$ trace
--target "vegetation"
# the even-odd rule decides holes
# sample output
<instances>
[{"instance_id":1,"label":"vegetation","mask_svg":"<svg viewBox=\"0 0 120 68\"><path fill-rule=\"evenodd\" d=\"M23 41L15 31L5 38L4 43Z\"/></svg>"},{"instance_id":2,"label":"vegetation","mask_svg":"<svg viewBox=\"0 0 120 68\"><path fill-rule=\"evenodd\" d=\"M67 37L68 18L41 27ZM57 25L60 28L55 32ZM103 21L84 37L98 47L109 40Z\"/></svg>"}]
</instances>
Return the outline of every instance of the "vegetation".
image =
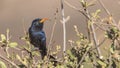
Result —
<instances>
[{"instance_id":1,"label":"vegetation","mask_svg":"<svg viewBox=\"0 0 120 68\"><path fill-rule=\"evenodd\" d=\"M89 12L89 9L87 8L92 8L90 7L96 5L94 4L95 0L88 1L84 0L80 0L81 6L82 4L82 9L77 8L66 1L62 2L64 1L61 0L61 10L64 10L64 8L63 4L65 4L77 11L81 13L86 17L87 29L88 35L87 37L80 33L78 28L76 28L81 26L78 26L74 25L74 29L78 38L74 41L72 40L68 40L69 44L68 46L72 47L70 49L66 50L66 39L65 32L64 35L64 44L63 48L59 45L56 46L56 50L55 52L51 52L50 49L50 47L48 47L48 54L43 61L42 59L41 61L39 51L33 49L35 48L29 43L29 38L27 32L24 37L19 38L25 42L24 46L23 44L18 44L17 42L13 41L11 41L11 38L9 29L7 29L6 34L0 34L1 36L0 44L1 50L3 50L5 52L6 56L2 56L0 53L0 68L8 68L6 67L13 68L120 68L120 55L119 51L120 47L120 22L116 22L108 10L107 10L102 2L103 1L97 0L101 5L108 15L107 17L103 18L100 17L101 10L99 9L94 12ZM63 51L63 57L54 59L49 59L50 54L51 55L56 57L59 52L61 52L62 49ZM97 39L97 30L100 30L103 35L104 40ZM63 20L61 21L64 27L64 29L66 32L65 27L65 22L70 19L68 18L70 17L64 18L64 11L62 12L63 16ZM53 25L53 31L51 37L52 40L52 36L54 31L54 26L56 25ZM109 44L103 44L106 43L106 40L109 40ZM12 53L8 51L12 50L13 48L14 50ZM57 10L55 15L59 12ZM51 45L51 39L50 41L49 45ZM102 46L104 48L99 48ZM101 52L105 52L105 54L103 53ZM33 58L30 57L32 56Z\"/></svg>"}]
</instances>

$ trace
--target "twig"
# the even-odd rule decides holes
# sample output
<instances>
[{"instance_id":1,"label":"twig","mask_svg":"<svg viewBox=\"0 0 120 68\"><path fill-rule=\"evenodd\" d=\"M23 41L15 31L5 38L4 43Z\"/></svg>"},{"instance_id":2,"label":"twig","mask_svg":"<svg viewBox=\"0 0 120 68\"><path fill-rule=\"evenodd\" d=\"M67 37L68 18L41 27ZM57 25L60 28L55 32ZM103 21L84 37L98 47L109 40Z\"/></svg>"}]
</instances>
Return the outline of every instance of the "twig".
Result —
<instances>
[{"instance_id":1,"label":"twig","mask_svg":"<svg viewBox=\"0 0 120 68\"><path fill-rule=\"evenodd\" d=\"M100 4L104 9L109 16L112 16L108 9L107 9L101 0L98 0L98 1ZM116 22L113 18L112 20L115 25L119 30L120 32L120 29L119 24L118 26Z\"/></svg>"},{"instance_id":2,"label":"twig","mask_svg":"<svg viewBox=\"0 0 120 68\"><path fill-rule=\"evenodd\" d=\"M83 61L89 50L88 48L87 50L84 54L76 67L76 68L80 68L79 67Z\"/></svg>"},{"instance_id":3,"label":"twig","mask_svg":"<svg viewBox=\"0 0 120 68\"><path fill-rule=\"evenodd\" d=\"M81 9L77 8L66 1L64 1L66 5L67 5L77 11L81 13L88 19L89 19L86 14L85 12L84 14L84 9Z\"/></svg>"},{"instance_id":4,"label":"twig","mask_svg":"<svg viewBox=\"0 0 120 68\"><path fill-rule=\"evenodd\" d=\"M70 7L78 11L81 11L82 13L83 9L81 9L77 8L66 1L63 2L68 5Z\"/></svg>"},{"instance_id":5,"label":"twig","mask_svg":"<svg viewBox=\"0 0 120 68\"><path fill-rule=\"evenodd\" d=\"M90 28L91 28L93 39L95 44L95 48L96 47L99 58L100 58L101 54L101 52L98 46L99 45L97 41L95 30L93 24L91 24Z\"/></svg>"},{"instance_id":6,"label":"twig","mask_svg":"<svg viewBox=\"0 0 120 68\"><path fill-rule=\"evenodd\" d=\"M0 58L8 62L12 65L16 67L17 68L21 68L13 62L0 55Z\"/></svg>"},{"instance_id":7,"label":"twig","mask_svg":"<svg viewBox=\"0 0 120 68\"><path fill-rule=\"evenodd\" d=\"M10 38L9 33L9 29L7 29L7 30L6 34L7 32L6 37L6 41L7 43L6 44L5 51L7 55L7 57L11 57L10 56L8 52L8 48L9 49L8 45Z\"/></svg>"},{"instance_id":8,"label":"twig","mask_svg":"<svg viewBox=\"0 0 120 68\"><path fill-rule=\"evenodd\" d=\"M86 10L88 9L83 7L85 12L86 12L86 16L88 16L86 18L91 22L90 29L92 31L92 35L94 42L98 55L99 59L101 55L101 52L98 46L99 45L97 41L95 30L93 23L94 25L94 21L92 20L88 10ZM88 23L89 23L89 22L88 21Z\"/></svg>"},{"instance_id":9,"label":"twig","mask_svg":"<svg viewBox=\"0 0 120 68\"><path fill-rule=\"evenodd\" d=\"M55 15L55 19L54 17L55 21L52 28L52 34L51 32L50 40L48 46L48 53L47 54L48 58L50 58L49 52L50 54L50 47L51 49L50 45L51 46L54 34L55 28L57 21L57 17L58 9L57 9L54 15ZM48 59L48 60L49 60L50 59Z\"/></svg>"},{"instance_id":10,"label":"twig","mask_svg":"<svg viewBox=\"0 0 120 68\"><path fill-rule=\"evenodd\" d=\"M83 7L83 10L79 9L78 9L72 5L70 4L66 1L64 2L70 7L78 11L83 14L86 18L92 22L90 26L90 28L92 32L93 39L95 44L95 46L97 50L98 56L100 57L101 56L101 52L99 48L98 46L97 48L98 44L95 31L93 23L94 22L91 18L90 14L88 12L87 8Z\"/></svg>"},{"instance_id":11,"label":"twig","mask_svg":"<svg viewBox=\"0 0 120 68\"><path fill-rule=\"evenodd\" d=\"M57 17L58 9L57 9L54 15L55 15L55 19L54 17L55 21L52 28L52 32L50 38L50 40L48 45L48 52L50 47L49 47L52 43L52 41L54 34L55 28L57 21Z\"/></svg>"},{"instance_id":12,"label":"twig","mask_svg":"<svg viewBox=\"0 0 120 68\"><path fill-rule=\"evenodd\" d=\"M93 26L94 22L89 12L90 11L88 11L86 6L84 7L83 5L84 11L86 14L87 18L90 22L91 26L90 24L90 30L92 31L92 35L95 46L98 54L99 59L101 55L101 52L99 48L100 47L96 47L99 45L97 41L95 30L94 25ZM82 2L81 3L82 5ZM88 23L89 23L89 22L88 21Z\"/></svg>"},{"instance_id":13,"label":"twig","mask_svg":"<svg viewBox=\"0 0 120 68\"><path fill-rule=\"evenodd\" d=\"M81 13L88 19L89 19L87 15L84 13L84 9L81 9L77 8L66 1L65 0L65 4L69 5L68 6ZM90 32L89 28L87 28L89 41L91 40L90 37ZM88 23L87 24L88 26Z\"/></svg>"},{"instance_id":14,"label":"twig","mask_svg":"<svg viewBox=\"0 0 120 68\"><path fill-rule=\"evenodd\" d=\"M98 1L100 4L104 9L108 15L111 15L109 11L107 10L109 9L106 9L102 1L98 0Z\"/></svg>"},{"instance_id":15,"label":"twig","mask_svg":"<svg viewBox=\"0 0 120 68\"><path fill-rule=\"evenodd\" d=\"M65 14L64 9L64 0L61 0L61 10L62 18L63 30L63 56L65 57L66 45L66 25L65 16L64 12Z\"/></svg>"},{"instance_id":16,"label":"twig","mask_svg":"<svg viewBox=\"0 0 120 68\"><path fill-rule=\"evenodd\" d=\"M95 26L96 26L103 31L106 31L106 29L101 27L101 25L99 24L95 24Z\"/></svg>"},{"instance_id":17,"label":"twig","mask_svg":"<svg viewBox=\"0 0 120 68\"><path fill-rule=\"evenodd\" d=\"M91 51L97 48L98 47L99 47L105 42L106 38L104 38L104 40L96 47L90 49L89 51Z\"/></svg>"},{"instance_id":18,"label":"twig","mask_svg":"<svg viewBox=\"0 0 120 68\"><path fill-rule=\"evenodd\" d=\"M109 59L109 63L108 68L111 68L112 62L112 55L110 53Z\"/></svg>"}]
</instances>

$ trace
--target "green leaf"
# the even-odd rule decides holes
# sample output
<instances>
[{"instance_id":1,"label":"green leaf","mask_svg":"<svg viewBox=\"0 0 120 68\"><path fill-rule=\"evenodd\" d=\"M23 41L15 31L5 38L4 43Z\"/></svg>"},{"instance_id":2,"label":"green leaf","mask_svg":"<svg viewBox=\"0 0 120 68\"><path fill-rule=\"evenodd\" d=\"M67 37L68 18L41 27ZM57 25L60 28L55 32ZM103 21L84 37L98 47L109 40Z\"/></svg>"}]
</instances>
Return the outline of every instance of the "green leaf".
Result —
<instances>
[{"instance_id":1,"label":"green leaf","mask_svg":"<svg viewBox=\"0 0 120 68\"><path fill-rule=\"evenodd\" d=\"M22 60L20 56L18 55L16 55L16 57L21 63L22 61Z\"/></svg>"},{"instance_id":2,"label":"green leaf","mask_svg":"<svg viewBox=\"0 0 120 68\"><path fill-rule=\"evenodd\" d=\"M115 50L114 45L115 44L111 44L110 51L112 53L114 53Z\"/></svg>"},{"instance_id":3,"label":"green leaf","mask_svg":"<svg viewBox=\"0 0 120 68\"><path fill-rule=\"evenodd\" d=\"M87 7L95 5L96 0L93 0L91 1L87 4Z\"/></svg>"},{"instance_id":4,"label":"green leaf","mask_svg":"<svg viewBox=\"0 0 120 68\"><path fill-rule=\"evenodd\" d=\"M16 57L20 62L26 66L27 66L27 59L23 58L25 60L21 60L23 59L18 55L16 55Z\"/></svg>"},{"instance_id":5,"label":"green leaf","mask_svg":"<svg viewBox=\"0 0 120 68\"><path fill-rule=\"evenodd\" d=\"M69 49L67 52L67 53L70 57L72 60L76 58L75 57Z\"/></svg>"},{"instance_id":6,"label":"green leaf","mask_svg":"<svg viewBox=\"0 0 120 68\"><path fill-rule=\"evenodd\" d=\"M83 7L87 7L86 4L85 0L80 0L81 3Z\"/></svg>"},{"instance_id":7,"label":"green leaf","mask_svg":"<svg viewBox=\"0 0 120 68\"><path fill-rule=\"evenodd\" d=\"M0 68L7 68L4 62L0 61Z\"/></svg>"},{"instance_id":8,"label":"green leaf","mask_svg":"<svg viewBox=\"0 0 120 68\"><path fill-rule=\"evenodd\" d=\"M15 42L11 42L10 44L9 42L9 46L14 48L15 47L19 44Z\"/></svg>"},{"instance_id":9,"label":"green leaf","mask_svg":"<svg viewBox=\"0 0 120 68\"><path fill-rule=\"evenodd\" d=\"M102 10L98 9L93 13L92 12L92 16L97 19L98 17L99 19L99 15L101 11Z\"/></svg>"},{"instance_id":10,"label":"green leaf","mask_svg":"<svg viewBox=\"0 0 120 68\"><path fill-rule=\"evenodd\" d=\"M40 56L40 55L39 51L34 51L33 50L32 55Z\"/></svg>"},{"instance_id":11,"label":"green leaf","mask_svg":"<svg viewBox=\"0 0 120 68\"><path fill-rule=\"evenodd\" d=\"M107 66L106 63L103 62L99 60L96 62L102 66L102 67L106 67Z\"/></svg>"},{"instance_id":12,"label":"green leaf","mask_svg":"<svg viewBox=\"0 0 120 68\"><path fill-rule=\"evenodd\" d=\"M6 36L3 34L1 34L1 40L2 42L6 41Z\"/></svg>"}]
</instances>

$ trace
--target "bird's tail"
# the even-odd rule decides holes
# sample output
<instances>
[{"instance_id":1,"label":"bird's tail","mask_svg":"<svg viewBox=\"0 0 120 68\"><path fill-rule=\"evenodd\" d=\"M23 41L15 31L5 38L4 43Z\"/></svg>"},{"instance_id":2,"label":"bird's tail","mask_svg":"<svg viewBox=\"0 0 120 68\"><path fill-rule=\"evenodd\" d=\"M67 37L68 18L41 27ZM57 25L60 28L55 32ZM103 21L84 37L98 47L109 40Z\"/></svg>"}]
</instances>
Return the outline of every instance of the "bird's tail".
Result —
<instances>
[{"instance_id":1,"label":"bird's tail","mask_svg":"<svg viewBox=\"0 0 120 68\"><path fill-rule=\"evenodd\" d=\"M44 59L45 56L47 56L47 50L43 50L41 51L40 51L42 59ZM49 59L55 60L56 58L54 56L50 55L49 54Z\"/></svg>"},{"instance_id":2,"label":"bird's tail","mask_svg":"<svg viewBox=\"0 0 120 68\"><path fill-rule=\"evenodd\" d=\"M42 59L44 59L44 58L47 54L47 50L42 50L40 51Z\"/></svg>"}]
</instances>

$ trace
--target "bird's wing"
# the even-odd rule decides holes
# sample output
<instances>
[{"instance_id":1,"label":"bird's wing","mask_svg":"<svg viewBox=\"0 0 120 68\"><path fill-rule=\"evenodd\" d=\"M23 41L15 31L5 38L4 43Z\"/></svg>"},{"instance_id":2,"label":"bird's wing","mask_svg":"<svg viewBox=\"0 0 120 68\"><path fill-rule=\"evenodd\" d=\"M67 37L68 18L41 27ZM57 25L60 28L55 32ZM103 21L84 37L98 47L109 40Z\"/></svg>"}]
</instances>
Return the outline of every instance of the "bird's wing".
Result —
<instances>
[{"instance_id":1,"label":"bird's wing","mask_svg":"<svg viewBox=\"0 0 120 68\"><path fill-rule=\"evenodd\" d=\"M39 47L42 46L46 46L46 37L44 32L42 31L38 32L33 32L30 34L30 38L32 39L30 39L32 44L35 46Z\"/></svg>"}]
</instances>

